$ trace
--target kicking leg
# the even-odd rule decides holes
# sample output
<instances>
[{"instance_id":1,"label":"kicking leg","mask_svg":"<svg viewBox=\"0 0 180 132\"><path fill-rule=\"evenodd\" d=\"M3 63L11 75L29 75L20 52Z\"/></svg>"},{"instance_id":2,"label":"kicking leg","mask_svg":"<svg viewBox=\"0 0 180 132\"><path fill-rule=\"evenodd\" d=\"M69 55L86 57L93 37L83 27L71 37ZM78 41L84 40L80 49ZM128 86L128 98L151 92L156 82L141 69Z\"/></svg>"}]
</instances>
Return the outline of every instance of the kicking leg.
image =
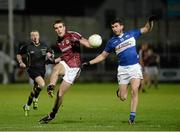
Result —
<instances>
[{"instance_id":1,"label":"kicking leg","mask_svg":"<svg viewBox=\"0 0 180 132\"><path fill-rule=\"evenodd\" d=\"M55 66L54 67L50 77L50 82L47 88L48 95L51 97L55 96L54 95L54 88L58 80L59 75L64 75L65 69L64 71L64 66L62 64L58 64Z\"/></svg>"},{"instance_id":2,"label":"kicking leg","mask_svg":"<svg viewBox=\"0 0 180 132\"><path fill-rule=\"evenodd\" d=\"M57 97L56 98L52 111L49 115L41 119L39 122L43 124L46 123L47 123L53 119L54 119L62 103L63 99L63 97L66 91L70 88L71 84L66 82L66 81L63 80L61 84L57 93Z\"/></svg>"}]
</instances>

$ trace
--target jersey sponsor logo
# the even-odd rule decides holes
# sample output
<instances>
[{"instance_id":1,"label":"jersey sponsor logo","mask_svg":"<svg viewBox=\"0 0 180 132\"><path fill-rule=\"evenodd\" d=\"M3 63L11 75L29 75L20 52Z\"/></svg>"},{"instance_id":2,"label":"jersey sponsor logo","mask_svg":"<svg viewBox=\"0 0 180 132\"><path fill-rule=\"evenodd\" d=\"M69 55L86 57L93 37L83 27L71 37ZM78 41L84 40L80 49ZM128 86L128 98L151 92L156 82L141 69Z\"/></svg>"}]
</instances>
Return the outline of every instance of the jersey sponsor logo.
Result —
<instances>
[{"instance_id":1,"label":"jersey sponsor logo","mask_svg":"<svg viewBox=\"0 0 180 132\"><path fill-rule=\"evenodd\" d=\"M46 49L41 49L42 55L46 55Z\"/></svg>"},{"instance_id":2,"label":"jersey sponsor logo","mask_svg":"<svg viewBox=\"0 0 180 132\"><path fill-rule=\"evenodd\" d=\"M61 42L57 44L60 45L64 46L69 44L70 42L70 40L66 39Z\"/></svg>"},{"instance_id":3,"label":"jersey sponsor logo","mask_svg":"<svg viewBox=\"0 0 180 132\"><path fill-rule=\"evenodd\" d=\"M58 43L58 45L61 51L64 52L72 48L73 47L69 44L71 44L70 40L66 39L64 40L60 43Z\"/></svg>"},{"instance_id":4,"label":"jersey sponsor logo","mask_svg":"<svg viewBox=\"0 0 180 132\"><path fill-rule=\"evenodd\" d=\"M132 37L118 44L115 48L116 54L118 54L127 49L131 47L135 46L135 39Z\"/></svg>"},{"instance_id":5,"label":"jersey sponsor logo","mask_svg":"<svg viewBox=\"0 0 180 132\"><path fill-rule=\"evenodd\" d=\"M34 54L36 52L34 51L30 51L30 54Z\"/></svg>"},{"instance_id":6,"label":"jersey sponsor logo","mask_svg":"<svg viewBox=\"0 0 180 132\"><path fill-rule=\"evenodd\" d=\"M61 51L64 52L72 48L72 46L70 45L64 48L61 48Z\"/></svg>"}]
</instances>

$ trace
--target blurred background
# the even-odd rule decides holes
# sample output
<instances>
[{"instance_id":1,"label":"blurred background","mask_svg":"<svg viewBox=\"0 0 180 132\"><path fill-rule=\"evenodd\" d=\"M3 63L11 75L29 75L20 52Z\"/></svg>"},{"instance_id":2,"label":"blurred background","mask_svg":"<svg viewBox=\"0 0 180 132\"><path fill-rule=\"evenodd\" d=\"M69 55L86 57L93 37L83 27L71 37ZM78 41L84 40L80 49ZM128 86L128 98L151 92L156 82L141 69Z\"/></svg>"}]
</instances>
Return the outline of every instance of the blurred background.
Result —
<instances>
[{"instance_id":1,"label":"blurred background","mask_svg":"<svg viewBox=\"0 0 180 132\"><path fill-rule=\"evenodd\" d=\"M137 28L141 28L146 23L148 15L154 14L158 16L159 20L154 25L153 31L141 37L137 42L137 50L139 51L141 44L148 43L156 53L160 55L160 68L159 81L164 82L180 82L180 27L180 0L95 0L70 0L66 1L56 0L51 1L39 0L0 0L0 83L6 84L9 83L24 82L28 81L28 76L23 70L19 69L15 60L15 56L20 45L27 43L29 40L29 35L30 31L35 29L40 32L41 40L50 45L57 52L55 48L56 36L52 27L54 20L59 19L63 19L66 23L69 30L77 31L87 39L91 34L96 33L100 34L103 39L103 43L101 47L96 49L87 49L82 47L82 60L85 61L93 58L100 53L104 48L108 39L111 37L110 21L114 18L123 16L125 24L125 31ZM116 81L116 72L117 62L115 54L111 54L107 60L91 67L85 71L82 71L79 81L96 81L100 82L109 81Z\"/></svg>"}]
</instances>

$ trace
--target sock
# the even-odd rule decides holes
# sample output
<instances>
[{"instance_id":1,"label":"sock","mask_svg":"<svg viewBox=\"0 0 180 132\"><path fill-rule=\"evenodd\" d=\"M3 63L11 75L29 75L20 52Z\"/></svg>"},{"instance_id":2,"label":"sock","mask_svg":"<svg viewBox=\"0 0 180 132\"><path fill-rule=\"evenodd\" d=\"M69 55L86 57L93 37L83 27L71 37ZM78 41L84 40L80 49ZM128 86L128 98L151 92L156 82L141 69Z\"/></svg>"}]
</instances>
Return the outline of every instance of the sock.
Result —
<instances>
[{"instance_id":1,"label":"sock","mask_svg":"<svg viewBox=\"0 0 180 132\"><path fill-rule=\"evenodd\" d=\"M134 121L136 114L135 112L130 112L130 116L129 120Z\"/></svg>"},{"instance_id":2,"label":"sock","mask_svg":"<svg viewBox=\"0 0 180 132\"><path fill-rule=\"evenodd\" d=\"M28 107L29 109L30 106L26 104L25 107L26 109Z\"/></svg>"},{"instance_id":3,"label":"sock","mask_svg":"<svg viewBox=\"0 0 180 132\"><path fill-rule=\"evenodd\" d=\"M35 89L35 93L34 97L37 98L38 98L39 95L41 91L41 88L37 87Z\"/></svg>"},{"instance_id":4,"label":"sock","mask_svg":"<svg viewBox=\"0 0 180 132\"><path fill-rule=\"evenodd\" d=\"M49 86L48 84L47 91L51 90L54 90L54 85L50 84Z\"/></svg>"},{"instance_id":5,"label":"sock","mask_svg":"<svg viewBox=\"0 0 180 132\"><path fill-rule=\"evenodd\" d=\"M29 97L28 100L27 105L30 106L31 105L33 100L34 94L35 93L31 92Z\"/></svg>"},{"instance_id":6,"label":"sock","mask_svg":"<svg viewBox=\"0 0 180 132\"><path fill-rule=\"evenodd\" d=\"M62 104L62 96L61 98L58 94L60 93L58 91L57 93L57 97L52 111L50 114L50 116L54 118L59 109L61 104Z\"/></svg>"}]
</instances>

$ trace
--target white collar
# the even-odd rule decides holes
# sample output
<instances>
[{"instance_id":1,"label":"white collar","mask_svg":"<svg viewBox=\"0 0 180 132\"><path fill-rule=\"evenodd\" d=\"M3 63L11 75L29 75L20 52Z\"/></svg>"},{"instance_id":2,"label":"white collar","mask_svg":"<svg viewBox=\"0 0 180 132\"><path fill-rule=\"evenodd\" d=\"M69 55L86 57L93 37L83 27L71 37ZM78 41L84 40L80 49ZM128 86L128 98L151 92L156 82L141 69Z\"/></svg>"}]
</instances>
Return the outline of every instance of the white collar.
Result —
<instances>
[{"instance_id":1,"label":"white collar","mask_svg":"<svg viewBox=\"0 0 180 132\"><path fill-rule=\"evenodd\" d=\"M122 34L117 37L121 38L124 34L123 32Z\"/></svg>"}]
</instances>

